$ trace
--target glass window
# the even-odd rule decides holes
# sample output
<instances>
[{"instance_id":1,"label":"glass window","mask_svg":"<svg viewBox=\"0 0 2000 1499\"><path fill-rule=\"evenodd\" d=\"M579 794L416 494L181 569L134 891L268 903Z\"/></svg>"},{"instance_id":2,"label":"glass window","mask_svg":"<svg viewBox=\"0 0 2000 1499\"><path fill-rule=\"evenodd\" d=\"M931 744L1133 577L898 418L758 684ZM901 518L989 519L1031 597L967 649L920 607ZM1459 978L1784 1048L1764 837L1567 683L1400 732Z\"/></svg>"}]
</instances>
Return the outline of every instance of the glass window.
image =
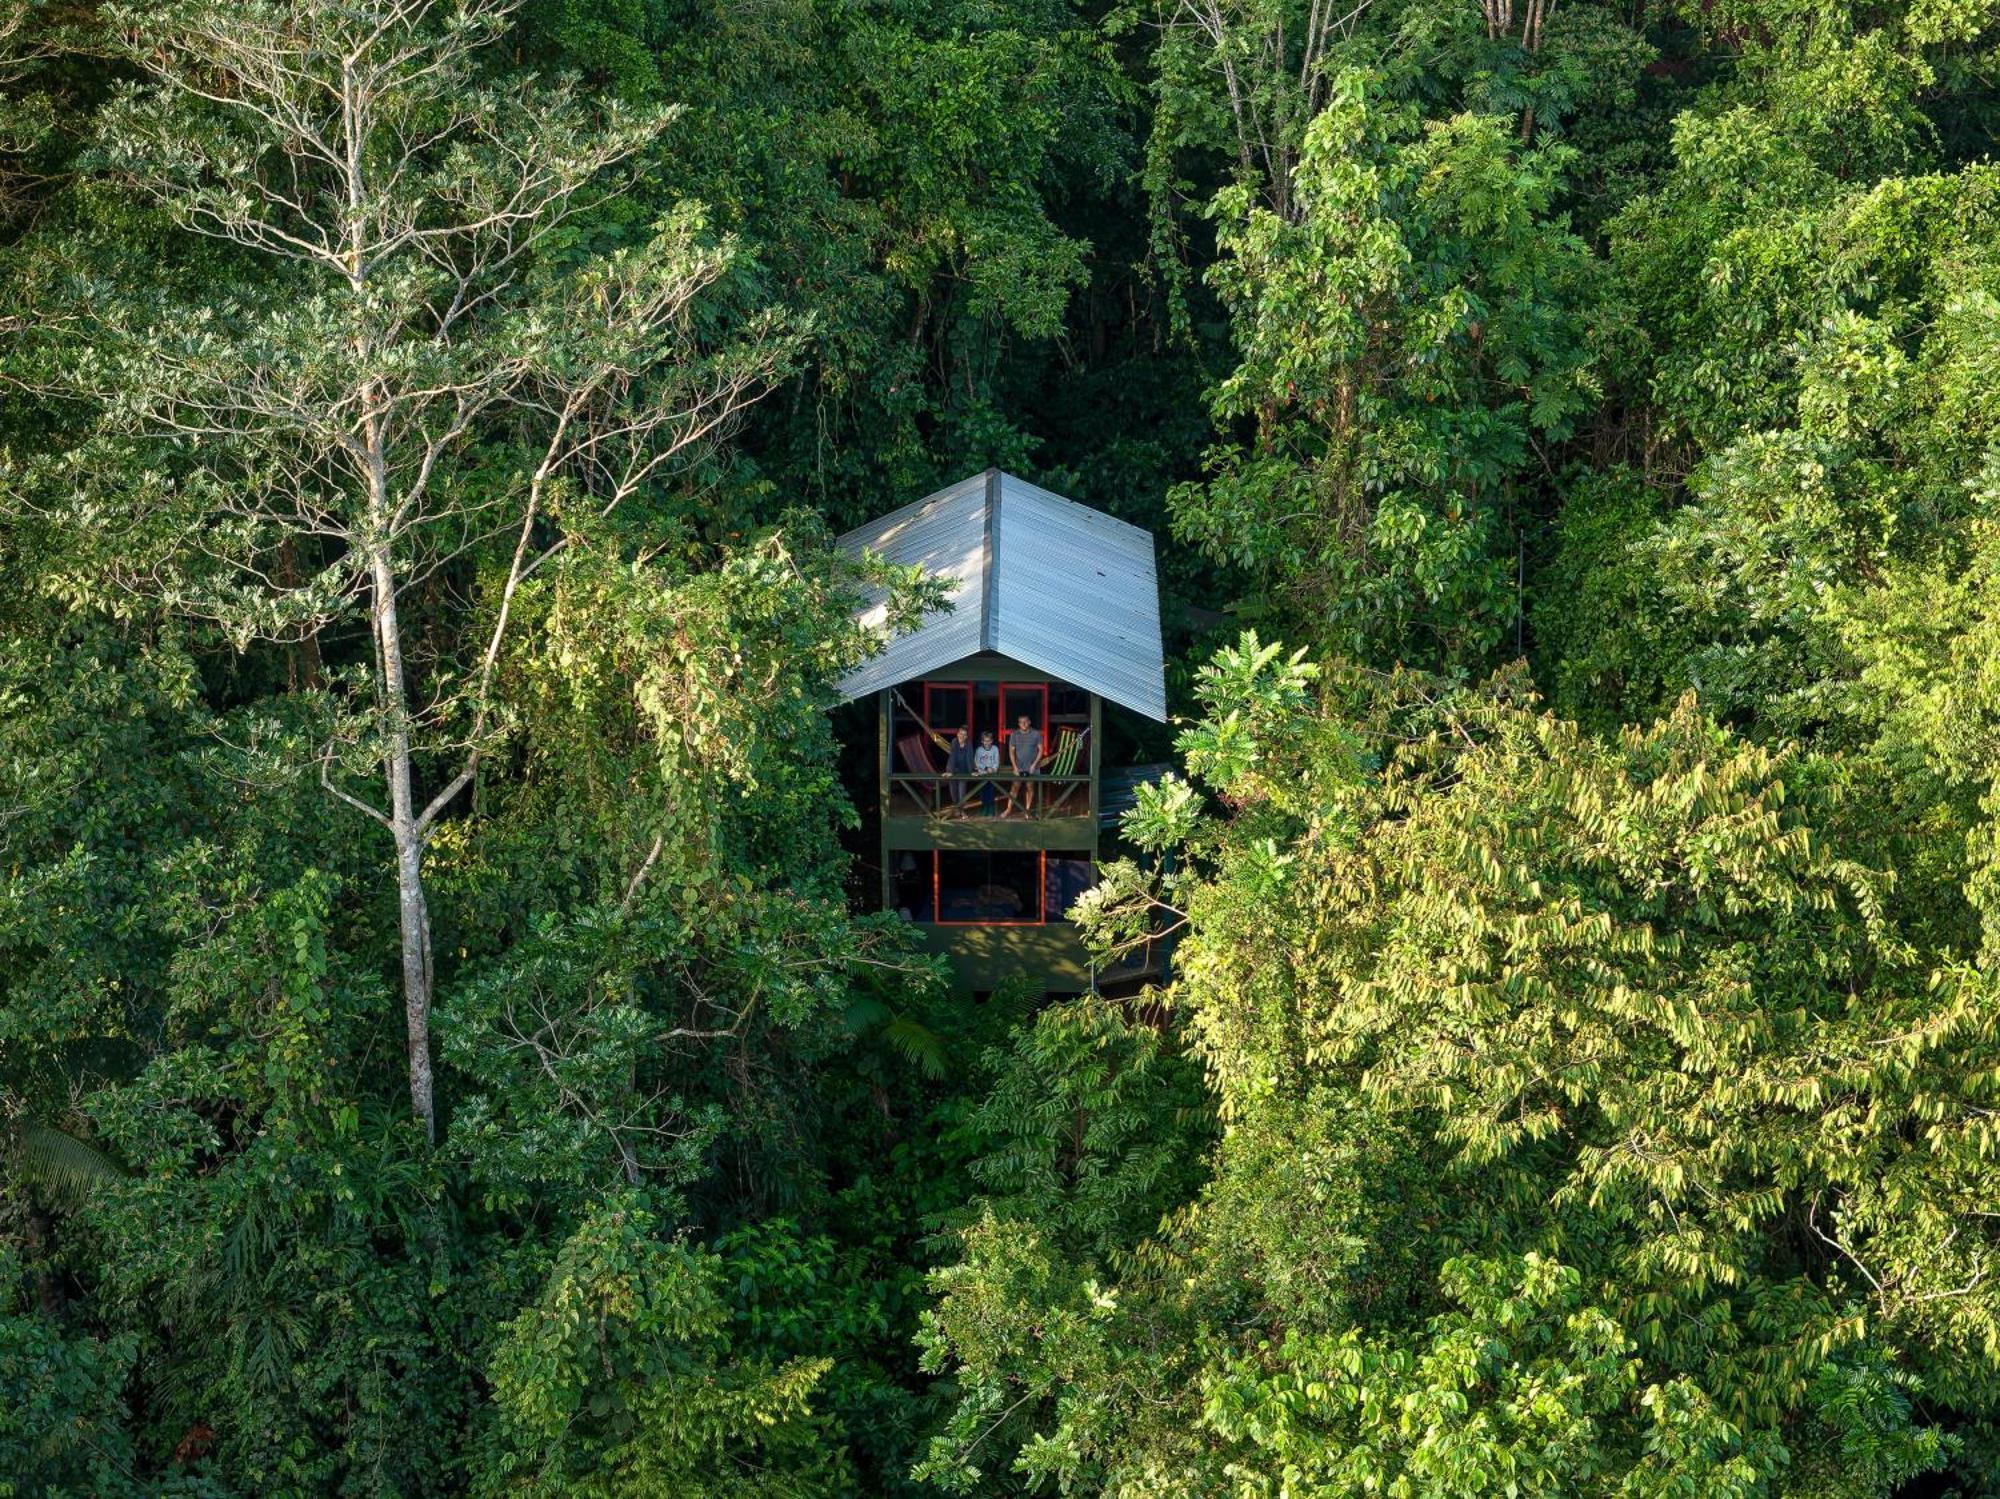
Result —
<instances>
[{"instance_id":1,"label":"glass window","mask_svg":"<svg viewBox=\"0 0 2000 1499\"><path fill-rule=\"evenodd\" d=\"M959 727L965 727L971 735L974 731L973 706L973 689L971 683L955 682L925 682L924 689L926 722L933 731L949 740Z\"/></svg>"},{"instance_id":2,"label":"glass window","mask_svg":"<svg viewBox=\"0 0 2000 1499\"><path fill-rule=\"evenodd\" d=\"M1076 899L1096 884L1095 866L1089 856L1082 852L1062 852L1051 850L1046 855L1044 908L1047 920L1066 920Z\"/></svg>"},{"instance_id":3,"label":"glass window","mask_svg":"<svg viewBox=\"0 0 2000 1499\"><path fill-rule=\"evenodd\" d=\"M930 859L912 851L902 851L892 856L893 897L897 914L907 921L928 922L933 920L934 879Z\"/></svg>"},{"instance_id":4,"label":"glass window","mask_svg":"<svg viewBox=\"0 0 2000 1499\"><path fill-rule=\"evenodd\" d=\"M933 852L935 920L941 924L1041 924L1044 918L1045 855L1038 851L938 850Z\"/></svg>"}]
</instances>

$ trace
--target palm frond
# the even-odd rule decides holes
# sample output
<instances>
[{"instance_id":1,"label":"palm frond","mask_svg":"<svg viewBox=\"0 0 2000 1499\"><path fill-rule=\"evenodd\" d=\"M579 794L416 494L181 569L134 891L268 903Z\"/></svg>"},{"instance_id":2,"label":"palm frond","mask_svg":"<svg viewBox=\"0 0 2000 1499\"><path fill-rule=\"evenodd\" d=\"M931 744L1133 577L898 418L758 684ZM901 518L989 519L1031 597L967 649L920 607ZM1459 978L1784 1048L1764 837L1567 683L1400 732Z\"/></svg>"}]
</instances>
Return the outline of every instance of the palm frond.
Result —
<instances>
[{"instance_id":1,"label":"palm frond","mask_svg":"<svg viewBox=\"0 0 2000 1499\"><path fill-rule=\"evenodd\" d=\"M882 1037L903 1058L917 1067L928 1080L941 1080L947 1073L948 1053L944 1041L936 1032L914 1020L898 1015L891 1019L882 1029Z\"/></svg>"},{"instance_id":2,"label":"palm frond","mask_svg":"<svg viewBox=\"0 0 2000 1499\"><path fill-rule=\"evenodd\" d=\"M22 1177L35 1181L59 1198L74 1205L102 1184L128 1175L122 1166L102 1149L60 1128L26 1117L17 1120L15 1131L15 1152Z\"/></svg>"},{"instance_id":3,"label":"palm frond","mask_svg":"<svg viewBox=\"0 0 2000 1499\"><path fill-rule=\"evenodd\" d=\"M849 1035L859 1037L893 1019L894 1011L877 997L864 993L851 996L839 1022Z\"/></svg>"}]
</instances>

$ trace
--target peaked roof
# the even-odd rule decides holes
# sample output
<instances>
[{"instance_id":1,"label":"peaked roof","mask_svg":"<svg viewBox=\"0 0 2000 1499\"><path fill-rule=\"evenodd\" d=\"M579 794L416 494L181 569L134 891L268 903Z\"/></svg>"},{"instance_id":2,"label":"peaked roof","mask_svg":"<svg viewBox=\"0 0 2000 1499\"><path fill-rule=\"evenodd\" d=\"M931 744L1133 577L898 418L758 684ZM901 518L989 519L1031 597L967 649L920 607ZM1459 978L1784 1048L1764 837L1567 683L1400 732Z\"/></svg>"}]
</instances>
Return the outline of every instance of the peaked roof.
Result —
<instances>
[{"instance_id":1,"label":"peaked roof","mask_svg":"<svg viewBox=\"0 0 2000 1499\"><path fill-rule=\"evenodd\" d=\"M837 685L848 700L927 674L984 651L1003 655L1161 722L1166 718L1164 671L1153 541L1150 533L992 468L925 497L843 535L838 544L853 556L867 550L898 564L916 564L948 582L953 609L931 613L916 630L898 637ZM883 629L887 613L879 598L863 609L861 623Z\"/></svg>"}]
</instances>

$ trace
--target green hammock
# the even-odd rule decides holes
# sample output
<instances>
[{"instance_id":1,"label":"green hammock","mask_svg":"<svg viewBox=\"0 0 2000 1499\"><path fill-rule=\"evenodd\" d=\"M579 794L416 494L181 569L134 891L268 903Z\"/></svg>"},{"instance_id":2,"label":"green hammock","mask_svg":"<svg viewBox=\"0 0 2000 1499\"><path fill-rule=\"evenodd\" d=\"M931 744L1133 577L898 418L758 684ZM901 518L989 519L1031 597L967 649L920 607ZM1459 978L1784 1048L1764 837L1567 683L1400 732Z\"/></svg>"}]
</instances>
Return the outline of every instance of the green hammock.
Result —
<instances>
[{"instance_id":1,"label":"green hammock","mask_svg":"<svg viewBox=\"0 0 2000 1499\"><path fill-rule=\"evenodd\" d=\"M1060 735L1058 746L1048 763L1046 774L1053 777L1069 777L1074 775L1084 734L1064 728Z\"/></svg>"},{"instance_id":2,"label":"green hammock","mask_svg":"<svg viewBox=\"0 0 2000 1499\"><path fill-rule=\"evenodd\" d=\"M1047 762L1045 774L1052 778L1066 778L1075 776L1082 745L1089 729L1078 732L1067 728L1060 731L1057 747ZM1065 806L1078 787L1074 784L1051 788L1052 796L1045 798L1044 815L1053 815Z\"/></svg>"}]
</instances>

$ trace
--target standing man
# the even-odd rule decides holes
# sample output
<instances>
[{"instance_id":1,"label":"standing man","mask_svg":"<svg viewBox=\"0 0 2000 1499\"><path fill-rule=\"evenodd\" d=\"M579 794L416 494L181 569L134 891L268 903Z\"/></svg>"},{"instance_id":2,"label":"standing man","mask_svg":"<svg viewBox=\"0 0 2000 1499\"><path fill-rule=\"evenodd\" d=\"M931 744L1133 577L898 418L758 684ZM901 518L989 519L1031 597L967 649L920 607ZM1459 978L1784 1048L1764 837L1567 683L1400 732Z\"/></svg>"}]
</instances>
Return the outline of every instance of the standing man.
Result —
<instances>
[{"instance_id":1,"label":"standing man","mask_svg":"<svg viewBox=\"0 0 2000 1499\"><path fill-rule=\"evenodd\" d=\"M1045 758L1042 733L1032 726L1030 716L1024 713L1019 716L1016 728L1009 737L1007 744L1010 766L1018 779L1009 789L1008 816L1013 816L1017 791L1029 817L1034 813L1035 792L1032 777L1037 774Z\"/></svg>"}]
</instances>

